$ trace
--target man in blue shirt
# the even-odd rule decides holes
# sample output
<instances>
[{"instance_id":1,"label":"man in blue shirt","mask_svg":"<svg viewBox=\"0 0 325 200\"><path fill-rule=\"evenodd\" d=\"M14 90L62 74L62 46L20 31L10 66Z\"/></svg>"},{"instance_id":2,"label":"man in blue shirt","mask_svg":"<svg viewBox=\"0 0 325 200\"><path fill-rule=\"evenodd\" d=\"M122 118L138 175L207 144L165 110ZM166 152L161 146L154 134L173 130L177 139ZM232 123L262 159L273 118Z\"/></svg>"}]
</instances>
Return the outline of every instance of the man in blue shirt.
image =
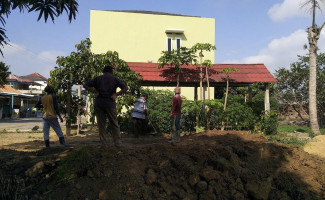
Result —
<instances>
[{"instance_id":1,"label":"man in blue shirt","mask_svg":"<svg viewBox=\"0 0 325 200\"><path fill-rule=\"evenodd\" d=\"M134 107L134 110L132 114L134 129L134 133L135 137L139 137L139 134L144 135L147 128L148 113L147 112L147 98L148 98L147 94L142 94L142 96L136 100Z\"/></svg>"},{"instance_id":2,"label":"man in blue shirt","mask_svg":"<svg viewBox=\"0 0 325 200\"><path fill-rule=\"evenodd\" d=\"M113 71L113 67L110 65L106 65L103 70L103 75L95 77L95 78L85 83L83 87L87 90L94 93L96 97L94 103L95 110L99 132L99 136L103 146L107 146L107 141L105 136L106 132L106 119L108 118L112 132L115 147L121 147L120 136L120 129L117 118L117 114L116 103L115 101L117 96L124 94L129 88L124 83L114 76L112 75ZM118 88L122 89L118 92L116 92L117 87Z\"/></svg>"}]
</instances>

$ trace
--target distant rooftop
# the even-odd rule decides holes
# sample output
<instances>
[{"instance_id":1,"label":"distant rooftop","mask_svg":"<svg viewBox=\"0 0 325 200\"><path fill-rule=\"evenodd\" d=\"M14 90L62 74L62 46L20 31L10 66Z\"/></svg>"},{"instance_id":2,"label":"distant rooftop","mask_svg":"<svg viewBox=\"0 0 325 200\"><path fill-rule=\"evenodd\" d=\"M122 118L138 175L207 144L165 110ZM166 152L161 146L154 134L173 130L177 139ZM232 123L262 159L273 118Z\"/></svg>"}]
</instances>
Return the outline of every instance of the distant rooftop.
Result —
<instances>
[{"instance_id":1,"label":"distant rooftop","mask_svg":"<svg viewBox=\"0 0 325 200\"><path fill-rule=\"evenodd\" d=\"M163 12L153 11L136 10L135 10L103 10L101 11L105 11L120 12L133 13L148 14L159 15L165 15L176 16L191 17L201 17L199 16L194 16L188 15L176 14Z\"/></svg>"}]
</instances>

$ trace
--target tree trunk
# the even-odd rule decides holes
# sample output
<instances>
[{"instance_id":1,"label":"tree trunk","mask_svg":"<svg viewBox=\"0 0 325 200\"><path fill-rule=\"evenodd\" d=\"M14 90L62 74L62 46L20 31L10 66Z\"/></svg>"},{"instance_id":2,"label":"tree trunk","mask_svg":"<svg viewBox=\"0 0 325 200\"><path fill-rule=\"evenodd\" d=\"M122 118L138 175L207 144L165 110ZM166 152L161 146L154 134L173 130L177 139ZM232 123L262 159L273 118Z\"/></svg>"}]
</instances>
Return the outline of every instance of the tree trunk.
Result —
<instances>
[{"instance_id":1,"label":"tree trunk","mask_svg":"<svg viewBox=\"0 0 325 200\"><path fill-rule=\"evenodd\" d=\"M208 100L210 100L210 92L209 79L208 71L208 67L206 65L206 76L207 80L208 94Z\"/></svg>"},{"instance_id":2,"label":"tree trunk","mask_svg":"<svg viewBox=\"0 0 325 200\"><path fill-rule=\"evenodd\" d=\"M71 89L70 87L67 91L67 103L66 108L67 106L67 112L66 127L66 133L69 137L71 134L71 118L70 120L71 116Z\"/></svg>"},{"instance_id":3,"label":"tree trunk","mask_svg":"<svg viewBox=\"0 0 325 200\"><path fill-rule=\"evenodd\" d=\"M180 73L177 73L177 87L179 87L179 81Z\"/></svg>"},{"instance_id":4,"label":"tree trunk","mask_svg":"<svg viewBox=\"0 0 325 200\"><path fill-rule=\"evenodd\" d=\"M200 92L199 90L200 94L200 100L203 100L203 79L202 64L202 56L200 56Z\"/></svg>"},{"instance_id":5,"label":"tree trunk","mask_svg":"<svg viewBox=\"0 0 325 200\"><path fill-rule=\"evenodd\" d=\"M224 105L224 110L223 108L224 112L226 110L227 102L228 93L229 87L229 78L227 75L227 82L226 89L226 93ZM222 124L221 130L222 130L223 132L224 128L225 123L223 119Z\"/></svg>"},{"instance_id":6,"label":"tree trunk","mask_svg":"<svg viewBox=\"0 0 325 200\"><path fill-rule=\"evenodd\" d=\"M265 100L264 98L265 109L266 113L268 111L270 111L270 107L269 92L269 84L267 83L265 83Z\"/></svg>"},{"instance_id":7,"label":"tree trunk","mask_svg":"<svg viewBox=\"0 0 325 200\"><path fill-rule=\"evenodd\" d=\"M78 106L77 121L77 134L80 134L81 132L81 113L80 115L81 108L78 107L81 105L76 105ZM78 98L81 99L81 85L78 85Z\"/></svg>"},{"instance_id":8,"label":"tree trunk","mask_svg":"<svg viewBox=\"0 0 325 200\"><path fill-rule=\"evenodd\" d=\"M318 122L317 113L317 108L316 87L316 58L317 44L319 37L319 33L317 29L317 27L313 26L308 28L308 38L310 47L309 50L309 68L310 66L309 73L309 112L310 124L311 132L317 135L321 134L320 133Z\"/></svg>"}]
</instances>

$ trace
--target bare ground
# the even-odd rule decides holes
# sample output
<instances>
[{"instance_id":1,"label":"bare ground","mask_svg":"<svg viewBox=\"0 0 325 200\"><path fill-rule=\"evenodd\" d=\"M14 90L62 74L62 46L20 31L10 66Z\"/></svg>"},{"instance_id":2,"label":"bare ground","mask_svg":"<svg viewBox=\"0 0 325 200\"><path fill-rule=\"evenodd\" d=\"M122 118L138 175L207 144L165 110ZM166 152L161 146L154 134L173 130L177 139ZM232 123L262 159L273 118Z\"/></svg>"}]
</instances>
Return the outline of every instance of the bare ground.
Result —
<instances>
[{"instance_id":1,"label":"bare ground","mask_svg":"<svg viewBox=\"0 0 325 200\"><path fill-rule=\"evenodd\" d=\"M93 132L88 135L71 136L66 138L70 146L66 147L60 146L56 135L51 132L51 149L44 149L42 133L1 133L0 150L0 181L3 186L0 190L0 199L40 199L187 199L310 199L325 199L325 155L318 152L324 147L323 135L308 145L304 149L268 141L262 136L243 131L220 131L214 130L192 135L184 135L179 143L172 145L167 142L169 136L163 135L149 136L134 138L128 135L123 135L123 147L119 149L112 146L101 149L97 133ZM323 141L323 146L315 147Z\"/></svg>"}]
</instances>

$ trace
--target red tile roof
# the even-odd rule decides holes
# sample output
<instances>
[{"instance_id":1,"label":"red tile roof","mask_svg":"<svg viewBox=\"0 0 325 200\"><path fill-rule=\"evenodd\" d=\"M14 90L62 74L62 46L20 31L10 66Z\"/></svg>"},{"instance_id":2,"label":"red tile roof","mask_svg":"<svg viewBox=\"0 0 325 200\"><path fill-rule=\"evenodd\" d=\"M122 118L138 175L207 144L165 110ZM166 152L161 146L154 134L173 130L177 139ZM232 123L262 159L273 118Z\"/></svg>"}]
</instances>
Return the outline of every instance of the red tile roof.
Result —
<instances>
[{"instance_id":1,"label":"red tile roof","mask_svg":"<svg viewBox=\"0 0 325 200\"><path fill-rule=\"evenodd\" d=\"M44 80L45 81L47 81L47 78L46 78L40 74L36 72L28 75L25 76L28 77L38 77Z\"/></svg>"},{"instance_id":2,"label":"red tile roof","mask_svg":"<svg viewBox=\"0 0 325 200\"><path fill-rule=\"evenodd\" d=\"M20 77L12 74L9 74L9 76L5 78L8 80L17 80L18 82L31 83L35 81L29 79L23 78Z\"/></svg>"},{"instance_id":3,"label":"red tile roof","mask_svg":"<svg viewBox=\"0 0 325 200\"><path fill-rule=\"evenodd\" d=\"M264 64L214 64L209 70L209 79L211 84L225 83L226 76L224 73L220 73L220 70L225 68L232 67L239 70L236 72L230 72L230 82L236 84L247 84L260 82L267 83L273 83L277 81L271 73L267 69ZM128 62L130 69L142 75L144 82L159 83L167 83L176 82L176 76L175 69L172 67L166 66L160 69L157 68L160 63L150 63ZM180 82L185 83L194 84L199 83L199 75L200 69L194 65L190 66L183 65L182 72L180 76ZM203 68L203 72L205 75L205 65Z\"/></svg>"}]
</instances>

